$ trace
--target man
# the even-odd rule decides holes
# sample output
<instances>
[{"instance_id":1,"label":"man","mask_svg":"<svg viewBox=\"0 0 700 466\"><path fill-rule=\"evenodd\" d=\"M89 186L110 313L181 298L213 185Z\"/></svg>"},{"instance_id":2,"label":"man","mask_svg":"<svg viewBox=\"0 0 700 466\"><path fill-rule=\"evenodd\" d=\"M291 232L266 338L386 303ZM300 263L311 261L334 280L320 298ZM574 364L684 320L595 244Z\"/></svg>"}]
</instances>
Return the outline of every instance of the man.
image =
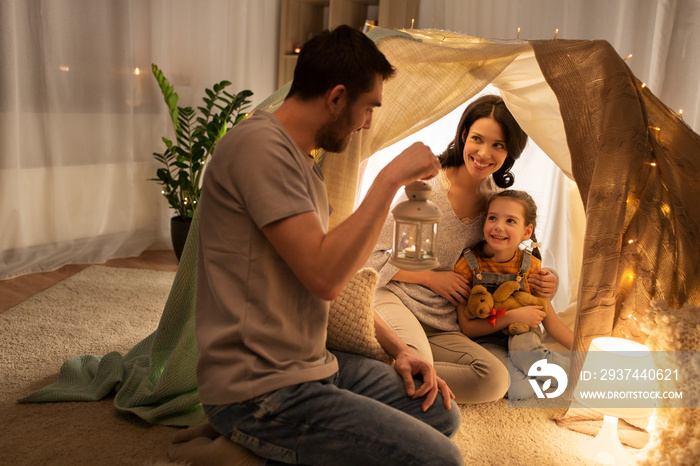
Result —
<instances>
[{"instance_id":1,"label":"man","mask_svg":"<svg viewBox=\"0 0 700 466\"><path fill-rule=\"evenodd\" d=\"M461 454L449 439L459 428L460 416L449 389L426 361L419 358L378 318L377 339L396 360L395 368L374 360L325 349L325 331L330 303L370 255L397 189L410 182L435 176L440 168L436 158L422 143L414 144L381 171L361 206L347 219L328 233L329 206L323 176L310 153L317 148L340 153L356 132L370 127L373 111L381 105L383 81L393 75L394 69L369 38L349 27L343 26L313 38L301 50L289 95L275 114L258 112L231 130L220 142L206 172L200 206L198 282L196 320L199 355L197 371L199 394L210 424L222 437L206 446L215 456L187 458L196 462L215 461L214 457L256 465L261 461L301 464L462 464Z\"/></svg>"}]
</instances>

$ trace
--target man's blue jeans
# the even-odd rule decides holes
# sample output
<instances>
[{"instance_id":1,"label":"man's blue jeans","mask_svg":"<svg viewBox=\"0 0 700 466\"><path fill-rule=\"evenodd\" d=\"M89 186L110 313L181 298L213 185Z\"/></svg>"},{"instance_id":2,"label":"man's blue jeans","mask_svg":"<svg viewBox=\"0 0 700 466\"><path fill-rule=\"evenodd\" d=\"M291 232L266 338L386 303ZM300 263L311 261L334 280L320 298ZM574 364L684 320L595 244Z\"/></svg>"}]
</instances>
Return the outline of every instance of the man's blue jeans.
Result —
<instances>
[{"instance_id":1,"label":"man's blue jeans","mask_svg":"<svg viewBox=\"0 0 700 466\"><path fill-rule=\"evenodd\" d=\"M443 466L463 464L462 454L450 439L460 427L460 410L453 400L451 410L445 409L440 394L426 413L421 411L422 398L414 400L407 396L402 379L393 367L375 360L347 353L333 352L338 359L339 371L329 378L288 387L243 402L222 406L205 406L210 424L223 435L260 456L272 460L266 464L351 465L436 465ZM416 387L422 382L417 378Z\"/></svg>"}]
</instances>

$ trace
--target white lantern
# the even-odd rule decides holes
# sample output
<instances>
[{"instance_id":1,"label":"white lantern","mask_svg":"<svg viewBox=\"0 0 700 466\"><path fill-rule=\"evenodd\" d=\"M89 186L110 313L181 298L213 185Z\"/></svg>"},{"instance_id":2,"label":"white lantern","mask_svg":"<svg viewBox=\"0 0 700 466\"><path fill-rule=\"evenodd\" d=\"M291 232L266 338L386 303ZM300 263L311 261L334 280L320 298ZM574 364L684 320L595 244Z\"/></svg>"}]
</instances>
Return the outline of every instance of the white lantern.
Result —
<instances>
[{"instance_id":1,"label":"white lantern","mask_svg":"<svg viewBox=\"0 0 700 466\"><path fill-rule=\"evenodd\" d=\"M394 234L393 249L390 263L402 269L412 271L421 271L433 269L439 265L435 252L437 233L437 225L442 215L440 209L429 199L432 189L428 183L423 181L416 181L406 186L405 190L408 200L397 204L392 211L394 219Z\"/></svg>"}]
</instances>

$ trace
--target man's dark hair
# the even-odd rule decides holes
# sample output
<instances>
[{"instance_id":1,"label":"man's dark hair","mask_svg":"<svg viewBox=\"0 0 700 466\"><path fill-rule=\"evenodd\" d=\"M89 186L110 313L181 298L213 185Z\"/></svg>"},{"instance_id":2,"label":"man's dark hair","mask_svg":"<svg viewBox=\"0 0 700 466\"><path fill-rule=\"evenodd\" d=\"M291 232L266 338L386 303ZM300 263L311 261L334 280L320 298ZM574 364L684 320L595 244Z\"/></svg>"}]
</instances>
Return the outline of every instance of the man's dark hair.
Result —
<instances>
[{"instance_id":1,"label":"man's dark hair","mask_svg":"<svg viewBox=\"0 0 700 466\"><path fill-rule=\"evenodd\" d=\"M331 32L325 31L314 37L304 44L298 57L290 90L287 96L307 100L321 96L327 91L338 85L345 85L350 101L355 100L360 94L371 91L378 73L385 81L395 73L394 68L377 48L373 41L358 30L346 25L340 25Z\"/></svg>"}]
</instances>

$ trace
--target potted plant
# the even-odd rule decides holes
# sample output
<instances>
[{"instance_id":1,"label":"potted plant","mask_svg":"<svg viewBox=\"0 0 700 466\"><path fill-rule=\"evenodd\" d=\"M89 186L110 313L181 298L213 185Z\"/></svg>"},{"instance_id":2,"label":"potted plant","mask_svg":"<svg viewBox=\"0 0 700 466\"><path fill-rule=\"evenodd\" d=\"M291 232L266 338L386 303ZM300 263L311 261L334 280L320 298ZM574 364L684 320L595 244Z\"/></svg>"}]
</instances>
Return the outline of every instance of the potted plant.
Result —
<instances>
[{"instance_id":1,"label":"potted plant","mask_svg":"<svg viewBox=\"0 0 700 466\"><path fill-rule=\"evenodd\" d=\"M175 141L162 137L166 150L162 153L153 152L154 157L162 166L156 170L156 178L150 178L162 186L162 193L176 214L171 220L171 236L175 252L179 261L182 252L191 220L200 196L202 176L206 163L214 151L217 141L232 127L239 123L245 116L244 110L248 108L250 103L248 99L253 93L249 90L244 90L234 95L225 90L232 83L225 80L215 84L212 89L205 89L203 100L205 105L195 108L177 106L179 97L168 80L154 63L151 70L157 81L169 111L175 135Z\"/></svg>"}]
</instances>

